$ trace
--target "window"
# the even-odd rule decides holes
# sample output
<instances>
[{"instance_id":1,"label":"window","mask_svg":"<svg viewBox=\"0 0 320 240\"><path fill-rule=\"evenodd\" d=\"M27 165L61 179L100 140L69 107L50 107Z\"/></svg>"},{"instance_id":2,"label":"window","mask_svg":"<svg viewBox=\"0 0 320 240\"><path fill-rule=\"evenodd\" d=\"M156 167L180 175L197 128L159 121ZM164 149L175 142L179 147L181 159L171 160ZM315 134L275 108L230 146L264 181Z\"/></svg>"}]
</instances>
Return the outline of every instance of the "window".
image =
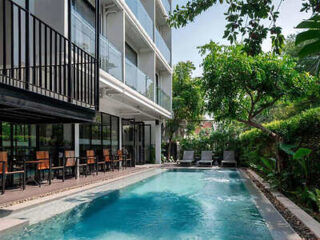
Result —
<instances>
[{"instance_id":1,"label":"window","mask_svg":"<svg viewBox=\"0 0 320 240\"><path fill-rule=\"evenodd\" d=\"M137 54L135 50L126 43L125 47L125 51L126 57L130 62L136 66L138 65L138 63Z\"/></svg>"}]
</instances>

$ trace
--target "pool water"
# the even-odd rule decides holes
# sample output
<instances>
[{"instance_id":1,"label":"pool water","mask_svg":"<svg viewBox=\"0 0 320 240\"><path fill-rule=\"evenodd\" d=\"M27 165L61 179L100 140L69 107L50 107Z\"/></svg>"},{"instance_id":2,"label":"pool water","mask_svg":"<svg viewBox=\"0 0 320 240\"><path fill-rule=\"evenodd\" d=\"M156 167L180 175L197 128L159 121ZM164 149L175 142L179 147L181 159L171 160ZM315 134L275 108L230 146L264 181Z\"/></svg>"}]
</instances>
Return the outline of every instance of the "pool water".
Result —
<instances>
[{"instance_id":1,"label":"pool water","mask_svg":"<svg viewBox=\"0 0 320 240\"><path fill-rule=\"evenodd\" d=\"M152 177L123 189L112 192L89 203L83 204L70 211L35 225L26 228L23 232L19 232L4 239L21 239L25 240L34 239L48 240L65 239L71 240L76 239L177 239L191 239L234 240L238 239L249 240L271 240L272 238L264 220L259 213L245 185L244 180L236 170L171 170Z\"/></svg>"}]
</instances>

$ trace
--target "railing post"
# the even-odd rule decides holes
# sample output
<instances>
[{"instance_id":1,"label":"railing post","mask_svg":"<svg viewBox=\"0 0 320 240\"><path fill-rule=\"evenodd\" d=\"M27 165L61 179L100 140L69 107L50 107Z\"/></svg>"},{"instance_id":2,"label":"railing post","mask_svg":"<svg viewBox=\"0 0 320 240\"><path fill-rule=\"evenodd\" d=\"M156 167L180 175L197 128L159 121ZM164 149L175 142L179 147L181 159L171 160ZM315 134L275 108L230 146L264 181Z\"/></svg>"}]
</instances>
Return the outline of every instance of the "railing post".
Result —
<instances>
[{"instance_id":1,"label":"railing post","mask_svg":"<svg viewBox=\"0 0 320 240\"><path fill-rule=\"evenodd\" d=\"M100 58L100 41L99 37L100 33L100 18L99 14L100 10L99 11L100 5L100 1L99 0L95 0L95 6L96 10L95 17L95 27L96 33L95 40L95 56L96 60L95 71L95 107L96 111L99 111L99 78Z\"/></svg>"},{"instance_id":2,"label":"railing post","mask_svg":"<svg viewBox=\"0 0 320 240\"><path fill-rule=\"evenodd\" d=\"M3 14L2 12L3 16L3 51L2 49L3 53L3 73L1 74L6 75L6 51L7 53L6 48L6 0L4 0L2 1L3 5Z\"/></svg>"},{"instance_id":3,"label":"railing post","mask_svg":"<svg viewBox=\"0 0 320 240\"><path fill-rule=\"evenodd\" d=\"M73 85L72 72L72 47L71 30L72 32L71 25L71 0L68 0L68 98L69 102L72 102Z\"/></svg>"},{"instance_id":4,"label":"railing post","mask_svg":"<svg viewBox=\"0 0 320 240\"><path fill-rule=\"evenodd\" d=\"M30 41L29 37L30 25L29 18L30 20L30 13L29 8L30 10L29 1L30 0L26 0L25 5L26 3L25 24L25 58L26 78L26 86L25 86L27 90L29 89L30 75Z\"/></svg>"}]
</instances>

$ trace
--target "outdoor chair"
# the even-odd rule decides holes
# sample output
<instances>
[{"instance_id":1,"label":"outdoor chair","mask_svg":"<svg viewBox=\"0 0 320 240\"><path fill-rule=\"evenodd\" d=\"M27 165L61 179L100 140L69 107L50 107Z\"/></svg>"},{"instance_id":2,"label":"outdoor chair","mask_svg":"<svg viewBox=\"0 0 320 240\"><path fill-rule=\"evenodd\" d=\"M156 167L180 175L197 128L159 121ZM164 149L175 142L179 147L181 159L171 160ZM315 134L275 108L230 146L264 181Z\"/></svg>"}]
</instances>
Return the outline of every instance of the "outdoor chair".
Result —
<instances>
[{"instance_id":1,"label":"outdoor chair","mask_svg":"<svg viewBox=\"0 0 320 240\"><path fill-rule=\"evenodd\" d=\"M77 157L75 157L75 151L70 150L66 150L64 154L63 162L64 166L63 177L63 181L65 180L65 176L68 169L71 169L72 172L72 176L73 174L76 179L77 177L77 163L78 165Z\"/></svg>"},{"instance_id":2,"label":"outdoor chair","mask_svg":"<svg viewBox=\"0 0 320 240\"><path fill-rule=\"evenodd\" d=\"M92 173L93 172L97 170L96 168L97 156L96 158L94 150L87 150L86 153L86 157L88 169L91 175Z\"/></svg>"},{"instance_id":3,"label":"outdoor chair","mask_svg":"<svg viewBox=\"0 0 320 240\"><path fill-rule=\"evenodd\" d=\"M39 184L39 188L41 185L41 179L42 181L45 177L45 172L48 172L48 176L47 179L50 186L51 182L51 168L49 152L47 151L37 151L36 154L36 162L37 160L36 172L38 176Z\"/></svg>"},{"instance_id":4,"label":"outdoor chair","mask_svg":"<svg viewBox=\"0 0 320 240\"><path fill-rule=\"evenodd\" d=\"M202 151L201 154L201 159L197 162L199 166L200 165L203 164L212 166L213 165L212 152L213 151Z\"/></svg>"},{"instance_id":5,"label":"outdoor chair","mask_svg":"<svg viewBox=\"0 0 320 240\"><path fill-rule=\"evenodd\" d=\"M117 153L117 154L114 159L114 161L113 159L114 164L118 165L118 170L120 170L120 165L122 165L123 167L124 157L122 150L118 150Z\"/></svg>"},{"instance_id":6,"label":"outdoor chair","mask_svg":"<svg viewBox=\"0 0 320 240\"><path fill-rule=\"evenodd\" d=\"M26 177L26 169L25 162L24 160L23 167L17 168L17 167L12 170L13 171L8 171L8 153L6 152L0 152L0 174L2 178L2 194L6 193L5 192L6 177L12 175L19 175L20 182L20 186L21 184L23 190L25 189Z\"/></svg>"},{"instance_id":7,"label":"outdoor chair","mask_svg":"<svg viewBox=\"0 0 320 240\"><path fill-rule=\"evenodd\" d=\"M235 155L234 151L224 151L223 156L223 160L221 161L221 165L222 167L226 165L235 165L233 166L237 167L237 163L235 159Z\"/></svg>"},{"instance_id":8,"label":"outdoor chair","mask_svg":"<svg viewBox=\"0 0 320 240\"><path fill-rule=\"evenodd\" d=\"M123 156L123 163L125 168L129 166L132 166L132 158L131 156L126 149L124 149L122 150Z\"/></svg>"},{"instance_id":9,"label":"outdoor chair","mask_svg":"<svg viewBox=\"0 0 320 240\"><path fill-rule=\"evenodd\" d=\"M104 149L103 152L103 158L105 163L105 167L109 167L110 170L111 168L113 172L114 170L114 166L113 157L110 150L108 149Z\"/></svg>"},{"instance_id":10,"label":"outdoor chair","mask_svg":"<svg viewBox=\"0 0 320 240\"><path fill-rule=\"evenodd\" d=\"M191 166L194 161L194 151L184 151L183 155L183 159L181 160L179 160L179 164L182 165L187 165Z\"/></svg>"},{"instance_id":11,"label":"outdoor chair","mask_svg":"<svg viewBox=\"0 0 320 240\"><path fill-rule=\"evenodd\" d=\"M50 167L52 168L50 168L52 175L52 180L55 176L59 176L59 172L61 171L62 175L62 180L64 183L65 179L65 169L64 158L62 158L62 164L61 162L61 158L57 159L59 160L59 163L57 164L52 163L52 159L50 157Z\"/></svg>"},{"instance_id":12,"label":"outdoor chair","mask_svg":"<svg viewBox=\"0 0 320 240\"><path fill-rule=\"evenodd\" d=\"M102 157L100 160L100 157L98 162L97 160L97 173L99 170L99 166L101 166L103 171L106 172L107 168L107 167L111 168L112 162L111 158L110 151L109 149L103 149L102 153Z\"/></svg>"}]
</instances>

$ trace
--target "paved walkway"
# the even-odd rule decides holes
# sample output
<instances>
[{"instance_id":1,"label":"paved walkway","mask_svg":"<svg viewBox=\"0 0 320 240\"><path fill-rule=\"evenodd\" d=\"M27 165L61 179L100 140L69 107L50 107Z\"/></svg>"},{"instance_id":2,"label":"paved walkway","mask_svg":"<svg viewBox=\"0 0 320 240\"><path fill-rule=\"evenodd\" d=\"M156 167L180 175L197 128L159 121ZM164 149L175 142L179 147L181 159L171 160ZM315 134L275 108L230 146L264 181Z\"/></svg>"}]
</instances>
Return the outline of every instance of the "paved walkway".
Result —
<instances>
[{"instance_id":1,"label":"paved walkway","mask_svg":"<svg viewBox=\"0 0 320 240\"><path fill-rule=\"evenodd\" d=\"M147 168L155 168L159 165L145 165L143 166L138 166L135 168L130 168L105 172L107 173L101 172L97 175L90 175L86 177L82 176L78 179L70 178L65 180L63 183L62 180L58 179L53 180L51 186L46 183L41 185L41 187L31 185L27 185L25 190L23 191L19 188L10 190L6 190L5 194L0 196L0 208L11 206L20 203L30 200L39 198L61 192L91 184L103 181L110 180L133 173L145 170Z\"/></svg>"}]
</instances>

